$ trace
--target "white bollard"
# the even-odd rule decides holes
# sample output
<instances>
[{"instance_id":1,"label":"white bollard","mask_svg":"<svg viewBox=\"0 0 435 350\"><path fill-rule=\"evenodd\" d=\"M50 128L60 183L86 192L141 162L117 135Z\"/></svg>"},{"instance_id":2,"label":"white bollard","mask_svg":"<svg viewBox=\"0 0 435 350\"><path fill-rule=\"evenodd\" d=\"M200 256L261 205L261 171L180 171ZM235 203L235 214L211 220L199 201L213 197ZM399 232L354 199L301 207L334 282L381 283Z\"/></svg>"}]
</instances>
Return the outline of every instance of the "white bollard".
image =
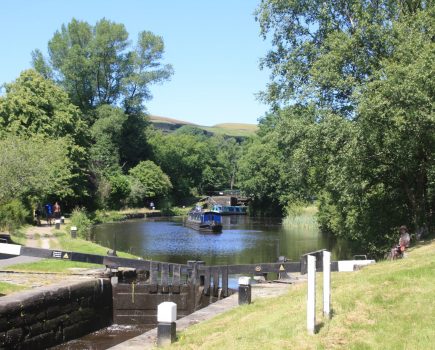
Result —
<instances>
[{"instance_id":1,"label":"white bollard","mask_svg":"<svg viewBox=\"0 0 435 350\"><path fill-rule=\"evenodd\" d=\"M323 253L323 313L325 317L330 318L330 313L331 291L331 252L325 251Z\"/></svg>"},{"instance_id":2,"label":"white bollard","mask_svg":"<svg viewBox=\"0 0 435 350\"><path fill-rule=\"evenodd\" d=\"M315 328L316 320L315 316L316 298L316 257L314 256L308 255L307 258L308 287L307 300L307 329L310 334L315 334Z\"/></svg>"},{"instance_id":3,"label":"white bollard","mask_svg":"<svg viewBox=\"0 0 435 350\"><path fill-rule=\"evenodd\" d=\"M158 324L157 329L157 346L166 346L170 344L175 341L176 337L176 327L177 309L177 305L172 302L163 302L158 305L157 314L157 320Z\"/></svg>"},{"instance_id":4,"label":"white bollard","mask_svg":"<svg viewBox=\"0 0 435 350\"><path fill-rule=\"evenodd\" d=\"M71 234L72 239L73 238L76 238L77 236L77 231L78 231L76 226L72 226L70 230Z\"/></svg>"},{"instance_id":5,"label":"white bollard","mask_svg":"<svg viewBox=\"0 0 435 350\"><path fill-rule=\"evenodd\" d=\"M252 278L243 276L244 277L239 277L238 284L239 284L238 293L238 304L241 305L246 304L250 304L251 302L251 279Z\"/></svg>"}]
</instances>

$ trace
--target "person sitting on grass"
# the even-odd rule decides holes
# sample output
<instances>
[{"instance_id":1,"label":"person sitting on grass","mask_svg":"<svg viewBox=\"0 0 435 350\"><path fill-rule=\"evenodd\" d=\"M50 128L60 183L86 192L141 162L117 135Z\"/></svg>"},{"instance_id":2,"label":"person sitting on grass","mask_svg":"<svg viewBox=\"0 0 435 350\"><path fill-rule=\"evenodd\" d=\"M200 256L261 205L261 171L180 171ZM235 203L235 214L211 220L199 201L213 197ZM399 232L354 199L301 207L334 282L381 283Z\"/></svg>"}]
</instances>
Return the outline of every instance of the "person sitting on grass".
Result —
<instances>
[{"instance_id":1,"label":"person sitting on grass","mask_svg":"<svg viewBox=\"0 0 435 350\"><path fill-rule=\"evenodd\" d=\"M404 254L405 250L409 247L410 243L410 237L408 229L405 225L402 225L399 229L400 236L399 239L399 244L392 249L391 254L391 258L394 259L399 258L404 256Z\"/></svg>"}]
</instances>

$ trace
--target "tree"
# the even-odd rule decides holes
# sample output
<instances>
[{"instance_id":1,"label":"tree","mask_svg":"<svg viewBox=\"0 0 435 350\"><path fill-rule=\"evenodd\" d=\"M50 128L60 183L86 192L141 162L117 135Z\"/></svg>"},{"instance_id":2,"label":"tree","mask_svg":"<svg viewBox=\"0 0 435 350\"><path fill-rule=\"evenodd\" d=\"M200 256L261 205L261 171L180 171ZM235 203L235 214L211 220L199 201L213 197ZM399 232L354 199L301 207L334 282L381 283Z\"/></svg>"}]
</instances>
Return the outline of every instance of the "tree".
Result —
<instances>
[{"instance_id":1,"label":"tree","mask_svg":"<svg viewBox=\"0 0 435 350\"><path fill-rule=\"evenodd\" d=\"M33 70L28 70L21 73L19 77L14 82L5 85L6 94L0 98L0 138L10 135L17 135L25 139L31 139L35 137L54 140L59 139L64 140L57 144L47 143L39 150L35 152L43 162L50 162L51 158L55 159L59 155L66 155L72 173L61 197L65 200L75 201L87 196L87 157L85 149L89 144L89 134L80 112L70 101L67 95L62 89ZM60 145L66 149L59 149Z\"/></svg>"},{"instance_id":2,"label":"tree","mask_svg":"<svg viewBox=\"0 0 435 350\"><path fill-rule=\"evenodd\" d=\"M131 192L130 184L127 176L117 173L119 174L114 174L108 177L109 182L110 186L110 191L108 199L108 206L113 209L117 209L118 210L125 206L127 199Z\"/></svg>"},{"instance_id":3,"label":"tree","mask_svg":"<svg viewBox=\"0 0 435 350\"><path fill-rule=\"evenodd\" d=\"M213 189L223 189L228 188L233 189L237 184L238 161L241 155L242 146L235 138L216 135L210 138L211 148L216 155L212 158L216 161L213 167L213 180L208 182Z\"/></svg>"},{"instance_id":4,"label":"tree","mask_svg":"<svg viewBox=\"0 0 435 350\"><path fill-rule=\"evenodd\" d=\"M13 83L5 84L5 96L0 97L0 132L6 135L10 133L27 137L38 135L54 138L65 137L69 137L78 145L86 145L87 139L86 125L81 118L81 112L70 101L67 94L59 87L55 85L52 81L46 79L34 70L25 70L20 75Z\"/></svg>"},{"instance_id":5,"label":"tree","mask_svg":"<svg viewBox=\"0 0 435 350\"><path fill-rule=\"evenodd\" d=\"M151 161L143 161L129 171L129 176L130 178L132 191L130 197L131 202L135 205L142 205L146 199L157 199L166 196L173 187L169 178L161 169L158 165Z\"/></svg>"},{"instance_id":6,"label":"tree","mask_svg":"<svg viewBox=\"0 0 435 350\"><path fill-rule=\"evenodd\" d=\"M197 192L201 182L203 169L210 158L208 152L207 144L202 137L198 138L197 136L189 134L171 134L165 135L158 131L151 132L148 137L153 153L153 159L170 178L171 182L176 193L173 194L179 199L191 195L192 190Z\"/></svg>"},{"instance_id":7,"label":"tree","mask_svg":"<svg viewBox=\"0 0 435 350\"><path fill-rule=\"evenodd\" d=\"M270 148L269 153L276 159L275 170L292 176L262 177L253 170L242 185L260 179L256 185L256 193L265 193L265 187L280 206L314 194L319 200L318 219L322 228L342 237L358 242L359 250L378 255L392 242L400 224L410 225L417 232L421 232L433 225L434 186L433 182L434 166L433 158L435 127L433 112L434 96L434 24L435 10L433 3L420 1L366 2L359 1L327 3L301 2L262 1L258 14L264 35L273 28L276 49L268 55L263 63L274 69L274 79L264 97L272 103L275 111L261 122L258 144ZM250 158L255 165L255 147ZM271 159L263 159L265 165L270 164ZM290 104L291 108L278 108Z\"/></svg>"},{"instance_id":8,"label":"tree","mask_svg":"<svg viewBox=\"0 0 435 350\"><path fill-rule=\"evenodd\" d=\"M127 119L124 121L121 136L119 147L120 157L120 164L127 169L129 169L137 165L142 160L150 158L150 148L148 143L146 131L150 123L147 116L142 112L138 110L136 111L131 111L127 115Z\"/></svg>"},{"instance_id":9,"label":"tree","mask_svg":"<svg viewBox=\"0 0 435 350\"><path fill-rule=\"evenodd\" d=\"M127 113L141 107L143 102L151 97L148 85L168 79L172 73L172 66L160 64L164 50L164 46L162 38L146 31L140 32L135 46L131 49L127 31L123 24L115 23L103 18L93 26L85 22L74 19L68 24L62 26L48 43L49 59L45 59L39 50L33 51L33 65L39 72L47 77L52 77L66 89L73 103L90 116L89 111L100 105L122 105Z\"/></svg>"},{"instance_id":10,"label":"tree","mask_svg":"<svg viewBox=\"0 0 435 350\"><path fill-rule=\"evenodd\" d=\"M430 179L434 172L435 128L435 118L433 108L435 101L435 84L433 78L435 74L435 24L435 6L430 9L394 24L395 37L393 43L395 49L391 57L382 61L381 66L359 97L359 146L362 161L370 165L364 167L365 179L370 187L382 186L396 202L389 205L395 211L418 231L430 226L431 212L435 201L434 182ZM395 221L397 227L402 223Z\"/></svg>"},{"instance_id":11,"label":"tree","mask_svg":"<svg viewBox=\"0 0 435 350\"><path fill-rule=\"evenodd\" d=\"M108 174L119 171L120 155L120 147L122 140L122 135L124 124L128 118L128 117L121 109L107 105L101 105L96 110L96 120L89 131L93 140L93 144L90 149L90 154L91 168L95 173L104 174Z\"/></svg>"},{"instance_id":12,"label":"tree","mask_svg":"<svg viewBox=\"0 0 435 350\"><path fill-rule=\"evenodd\" d=\"M250 140L248 145L245 145L243 152L238 164L239 170L238 176L240 183L240 188L249 196L253 199L253 207L256 212L268 215L282 214L282 206L280 202L280 169L282 165L278 154L279 150L271 141L269 136L264 138L254 138Z\"/></svg>"},{"instance_id":13,"label":"tree","mask_svg":"<svg viewBox=\"0 0 435 350\"><path fill-rule=\"evenodd\" d=\"M207 192L230 187L235 180L235 171L237 164L239 146L234 139L225 139L219 136L208 136L196 128L187 127L178 132L166 135L158 131L150 131L148 137L152 151L153 159L162 169L165 173L169 175L173 186L173 193L178 200L191 195L203 194Z\"/></svg>"},{"instance_id":14,"label":"tree","mask_svg":"<svg viewBox=\"0 0 435 350\"><path fill-rule=\"evenodd\" d=\"M5 204L15 199L19 199L25 201L30 197L36 200L42 200L47 197L53 195L59 198L64 198L72 193L69 185L72 176L71 171L72 165L67 155L67 146L68 140L64 139L51 140L49 139L35 136L29 139L15 136L9 136L0 140L0 179L0 204ZM47 152L52 149L57 152Z\"/></svg>"},{"instance_id":15,"label":"tree","mask_svg":"<svg viewBox=\"0 0 435 350\"><path fill-rule=\"evenodd\" d=\"M261 66L271 68L273 78L262 98L276 107L294 102L305 103L314 101L323 107L327 106L336 112L351 118L355 110L354 92L369 81L372 75L379 67L380 60L391 55L392 24L398 17L407 15L430 6L430 1L419 0L411 1L370 0L334 1L311 0L307 1L288 1L262 0L255 15L260 24L261 32L264 37L271 33L274 47L262 61Z\"/></svg>"}]
</instances>

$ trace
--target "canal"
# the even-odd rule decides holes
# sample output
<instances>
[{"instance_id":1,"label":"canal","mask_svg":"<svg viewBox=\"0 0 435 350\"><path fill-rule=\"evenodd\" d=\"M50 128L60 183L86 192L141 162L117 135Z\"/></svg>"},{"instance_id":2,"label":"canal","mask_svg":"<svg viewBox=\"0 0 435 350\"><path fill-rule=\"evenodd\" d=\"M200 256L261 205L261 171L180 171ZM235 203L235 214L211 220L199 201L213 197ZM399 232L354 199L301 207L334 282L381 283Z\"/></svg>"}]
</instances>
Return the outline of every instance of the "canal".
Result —
<instances>
[{"instance_id":1,"label":"canal","mask_svg":"<svg viewBox=\"0 0 435 350\"><path fill-rule=\"evenodd\" d=\"M246 216L225 216L223 220L223 232L218 234L202 233L183 226L183 218L174 218L135 220L116 223L101 224L93 228L92 239L98 244L129 253L151 260L184 264L189 260L202 260L208 265L265 263L276 262L279 256L284 256L293 261L299 261L301 255L311 251L322 249L327 249L331 251L334 260L347 258L348 252L330 236L322 234L314 224L284 225L281 219L273 218L253 218ZM54 348L74 350L85 349L102 350L142 333L147 329L136 326L122 326L114 325L107 328ZM235 288L237 279L233 277L229 279L230 286Z\"/></svg>"},{"instance_id":2,"label":"canal","mask_svg":"<svg viewBox=\"0 0 435 350\"><path fill-rule=\"evenodd\" d=\"M189 260L203 260L207 265L263 263L276 262L279 256L284 256L291 260L299 261L300 256L308 252L324 248L332 251L333 259L347 258L346 253L333 238L320 232L314 224L298 225L283 225L281 219L269 218L252 218L248 216L224 216L223 221L223 232L218 234L208 233L201 233L193 229L183 226L183 218L174 218L137 220L99 225L93 228L92 239L98 244L140 256L145 259L184 264Z\"/></svg>"}]
</instances>

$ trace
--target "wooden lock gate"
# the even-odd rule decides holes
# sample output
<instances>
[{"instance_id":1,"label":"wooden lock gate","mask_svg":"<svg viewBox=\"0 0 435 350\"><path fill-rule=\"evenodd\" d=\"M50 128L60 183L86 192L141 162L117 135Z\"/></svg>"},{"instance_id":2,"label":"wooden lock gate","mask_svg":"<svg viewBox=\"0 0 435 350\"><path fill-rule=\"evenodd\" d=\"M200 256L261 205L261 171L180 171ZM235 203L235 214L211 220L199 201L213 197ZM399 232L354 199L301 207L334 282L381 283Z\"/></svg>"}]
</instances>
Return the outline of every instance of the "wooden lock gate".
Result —
<instances>
[{"instance_id":1,"label":"wooden lock gate","mask_svg":"<svg viewBox=\"0 0 435 350\"><path fill-rule=\"evenodd\" d=\"M142 324L155 325L157 309L157 305L165 301L171 301L177 303L177 314L179 318L187 315L219 299L230 295L235 292L229 286L229 275L255 275L265 276L269 273L273 273L283 278L290 273L306 273L306 255L316 255L318 263L317 271L321 271L323 267L320 258L324 251L318 251L302 255L300 262L290 262L285 259L276 263L268 263L233 265L223 265L207 266L201 261L189 261L185 264L178 264L139 259L121 258L116 256L88 254L70 251L54 250L28 247L12 244L0 243L0 254L29 256L92 263L106 266L112 279L113 323L124 324ZM338 271L337 262L332 262L331 271Z\"/></svg>"}]
</instances>

